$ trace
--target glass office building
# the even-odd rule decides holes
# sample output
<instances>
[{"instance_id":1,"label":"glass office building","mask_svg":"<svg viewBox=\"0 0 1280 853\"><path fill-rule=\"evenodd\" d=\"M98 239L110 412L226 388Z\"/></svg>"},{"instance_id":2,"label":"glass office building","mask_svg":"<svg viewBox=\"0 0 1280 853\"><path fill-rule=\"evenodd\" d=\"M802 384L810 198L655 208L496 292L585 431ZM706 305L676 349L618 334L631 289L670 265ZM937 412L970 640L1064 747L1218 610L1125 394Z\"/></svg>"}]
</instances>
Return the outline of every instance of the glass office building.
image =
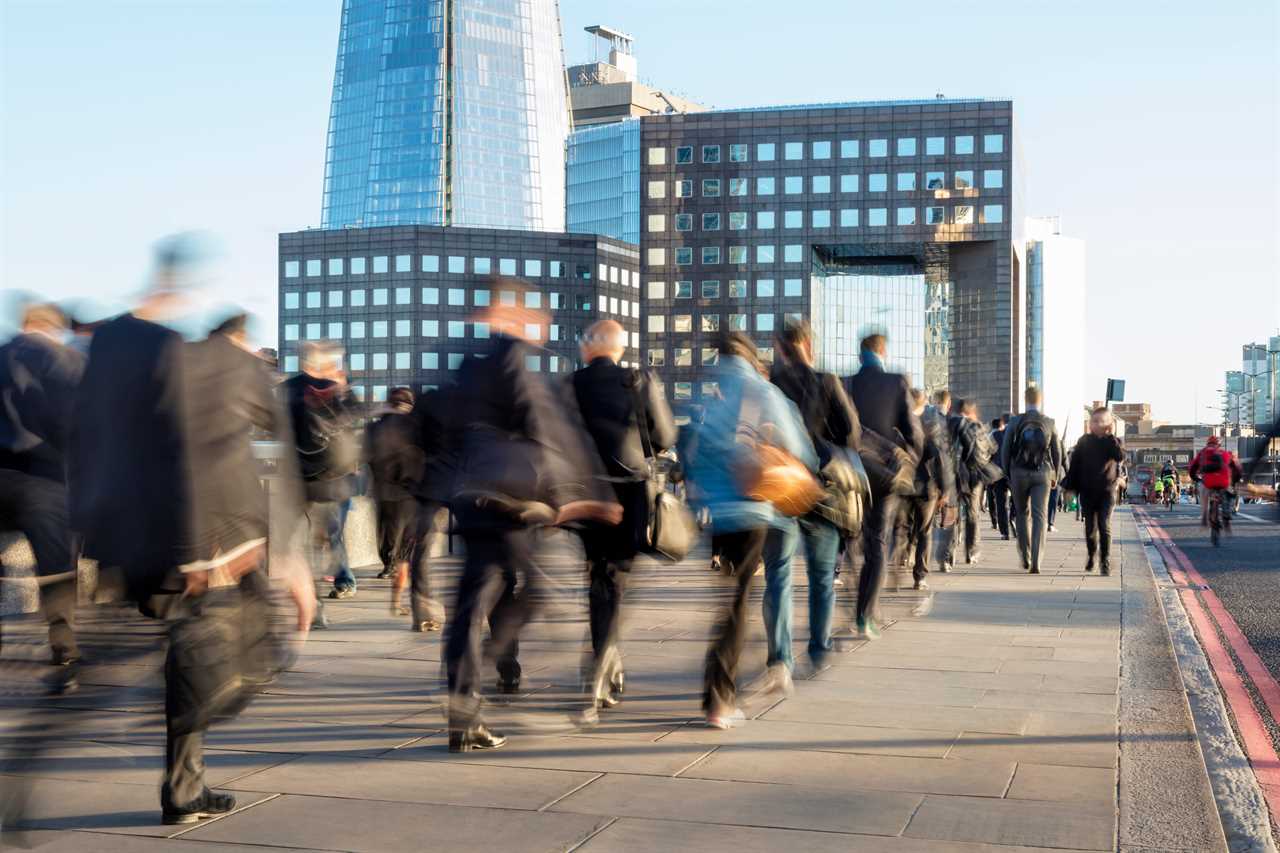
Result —
<instances>
[{"instance_id":1,"label":"glass office building","mask_svg":"<svg viewBox=\"0 0 1280 853\"><path fill-rule=\"evenodd\" d=\"M322 219L323 228L398 225L445 225L558 231L564 226L564 142L570 125L556 0L344 0L328 131Z\"/></svg>"},{"instance_id":2,"label":"glass office building","mask_svg":"<svg viewBox=\"0 0 1280 853\"><path fill-rule=\"evenodd\" d=\"M640 243L640 120L628 120L576 131L569 136L566 152L566 230L575 233L594 233L635 244Z\"/></svg>"}]
</instances>

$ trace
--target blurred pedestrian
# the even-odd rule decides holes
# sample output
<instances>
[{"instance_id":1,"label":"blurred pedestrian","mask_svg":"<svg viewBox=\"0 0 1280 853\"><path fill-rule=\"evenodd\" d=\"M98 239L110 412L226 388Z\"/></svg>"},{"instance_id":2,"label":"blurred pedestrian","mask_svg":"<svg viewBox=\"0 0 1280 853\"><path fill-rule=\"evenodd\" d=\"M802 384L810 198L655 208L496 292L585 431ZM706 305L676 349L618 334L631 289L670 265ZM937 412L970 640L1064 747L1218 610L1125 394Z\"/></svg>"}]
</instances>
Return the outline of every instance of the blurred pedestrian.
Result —
<instances>
[{"instance_id":1,"label":"blurred pedestrian","mask_svg":"<svg viewBox=\"0 0 1280 853\"><path fill-rule=\"evenodd\" d=\"M431 569L433 561L444 551L451 517L449 506L457 473L458 452L454 432L448 427L454 389L448 386L429 389L419 396L412 413L415 443L423 455L423 468L413 491L417 506L410 566L411 629L416 632L438 631L442 627L445 617L444 607L432 584Z\"/></svg>"},{"instance_id":2,"label":"blurred pedestrian","mask_svg":"<svg viewBox=\"0 0 1280 853\"><path fill-rule=\"evenodd\" d=\"M424 469L424 455L417 443L416 425L412 417L415 401L413 390L398 386L389 393L386 410L365 428L364 455L371 475L376 514L379 557L383 568L378 578L392 578L391 616L408 616L410 610L401 606L402 593L409 583L409 569L418 527L418 504L413 494Z\"/></svg>"},{"instance_id":3,"label":"blurred pedestrian","mask_svg":"<svg viewBox=\"0 0 1280 853\"><path fill-rule=\"evenodd\" d=\"M660 381L650 374L620 365L627 347L627 332L614 320L601 320L587 328L579 345L585 366L573 374L572 385L579 411L623 512L622 524L584 523L580 530L589 570L589 616L592 663L587 682L594 707L616 707L624 690L625 678L618 641L622 601L638 547L645 539L650 517L649 462L645 448L655 455L675 445L678 433Z\"/></svg>"},{"instance_id":4,"label":"blurred pedestrian","mask_svg":"<svg viewBox=\"0 0 1280 853\"><path fill-rule=\"evenodd\" d=\"M943 564L954 569L957 553L962 539L965 564L975 564L981 559L981 517L983 513L983 496L990 458L994 450L982 428L976 401L961 399L955 401L952 415L947 419L956 471L956 491L959 511L956 524L946 531Z\"/></svg>"},{"instance_id":5,"label":"blurred pedestrian","mask_svg":"<svg viewBox=\"0 0 1280 853\"><path fill-rule=\"evenodd\" d=\"M919 420L913 415L909 395L909 384L904 376L886 371L887 339L883 334L872 334L860 342L861 369L855 374L844 379L845 389L858 414L864 434L869 431L879 437L880 441L900 446L917 460L923 455L924 437ZM855 617L856 632L861 639L876 639L880 635L873 617L882 581L899 498L881 484L873 481L872 503L863 525L863 566L859 579Z\"/></svg>"},{"instance_id":6,"label":"blurred pedestrian","mask_svg":"<svg viewBox=\"0 0 1280 853\"><path fill-rule=\"evenodd\" d=\"M1039 575L1044 538L1047 526L1047 513L1050 490L1057 480L1062 466L1059 443L1053 420L1039 412L1043 394L1037 387L1029 387L1025 393L1025 412L1010 419L1000 449L1000 466L1009 476L1020 562L1024 571Z\"/></svg>"},{"instance_id":7,"label":"blurred pedestrian","mask_svg":"<svg viewBox=\"0 0 1280 853\"><path fill-rule=\"evenodd\" d=\"M1117 494L1116 486L1125 457L1123 445L1114 434L1114 421L1111 411L1104 406L1092 410L1088 432L1079 439L1072 452L1070 464L1063 486L1076 493L1084 517L1087 552L1086 572L1093 571L1097 559L1100 563L1101 575L1110 575L1111 520Z\"/></svg>"},{"instance_id":8,"label":"blurred pedestrian","mask_svg":"<svg viewBox=\"0 0 1280 853\"><path fill-rule=\"evenodd\" d=\"M67 497L67 455L75 394L85 367L85 356L66 345L69 330L65 316L53 305L34 304L24 307L18 334L0 348L0 530L18 531L26 537L35 556L41 612L48 623L52 665L63 669L53 683L54 693L74 689L79 652L74 629L77 588L77 551L69 523Z\"/></svg>"},{"instance_id":9,"label":"blurred pedestrian","mask_svg":"<svg viewBox=\"0 0 1280 853\"><path fill-rule=\"evenodd\" d=\"M916 470L916 493L902 501L899 513L899 534L894 551L894 559L900 567L911 563L914 588L919 591L928 590L929 556L932 532L943 507L955 503L955 484L954 465L948 451L950 444L942 421L935 417L926 417L927 397L921 389L912 389L911 394L914 415L920 419L924 438L923 452Z\"/></svg>"}]
</instances>

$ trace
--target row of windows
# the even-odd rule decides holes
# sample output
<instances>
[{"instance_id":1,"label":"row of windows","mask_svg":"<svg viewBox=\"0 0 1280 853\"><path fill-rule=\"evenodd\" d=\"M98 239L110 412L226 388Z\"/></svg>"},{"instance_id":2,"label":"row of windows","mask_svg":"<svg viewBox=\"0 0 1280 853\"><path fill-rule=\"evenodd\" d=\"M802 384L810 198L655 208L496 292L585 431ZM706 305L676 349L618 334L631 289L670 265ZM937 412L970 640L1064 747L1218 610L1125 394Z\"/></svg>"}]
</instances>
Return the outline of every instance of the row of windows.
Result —
<instances>
[{"instance_id":1,"label":"row of windows","mask_svg":"<svg viewBox=\"0 0 1280 853\"><path fill-rule=\"evenodd\" d=\"M747 230L750 226L749 211L731 211L725 216L720 212L704 212L696 220L694 214L676 214L671 217L675 232L693 232L695 222L700 221L701 231L719 231L725 223L729 231ZM801 209L782 210L782 228L787 229L799 229L805 227L805 211ZM832 211L825 209L809 210L808 220L810 228L827 228L832 226ZM956 205L951 220L952 224L974 224L975 205ZM943 225L948 223L946 206L925 207L924 223L934 225ZM777 226L777 210L756 211L755 229L770 230ZM661 233L667 231L667 216L663 214L649 214L646 220L646 230L650 233ZM983 205L983 223L998 223L1003 221L1003 205ZM839 210L841 227L856 227L859 223L858 209ZM869 211L869 224L887 224L887 208L874 208ZM898 207L898 224L915 224L914 216L915 208ZM732 260L734 246L730 247L730 262L745 262ZM884 211L883 217L873 212Z\"/></svg>"},{"instance_id":2,"label":"row of windows","mask_svg":"<svg viewBox=\"0 0 1280 853\"><path fill-rule=\"evenodd\" d=\"M782 142L783 159L787 161L805 160L806 146L811 160L830 160L836 149L843 160L861 157L861 139L845 139L838 142L838 150L830 140L800 141ZM921 151L918 137L900 137L893 140L896 157L916 157ZM952 138L951 153L955 155L975 154L975 134L957 135ZM928 136L924 138L923 153L927 156L942 156L947 154L947 136ZM748 144L736 143L725 146L728 163L744 163L750 160L750 148ZM981 139L984 154L999 154L1004 152L1004 134L984 134ZM888 138L867 139L867 157L880 158L889 156L890 142ZM701 163L711 164L722 163L722 146L718 144L699 145ZM772 142L756 143L756 162L771 162L777 159L777 144ZM678 165L695 163L695 146L679 146L674 149L674 163ZM667 147L649 147L648 152L648 165L661 166L667 164Z\"/></svg>"},{"instance_id":3,"label":"row of windows","mask_svg":"<svg viewBox=\"0 0 1280 853\"><path fill-rule=\"evenodd\" d=\"M690 347L674 347L671 352L672 356L670 363L672 367L694 367L693 355L694 349ZM650 367L667 367L666 351L661 348L654 348L647 351L647 360ZM760 360L766 364L771 364L773 360L773 347L766 342L757 341L757 352ZM701 354L701 364L706 365L713 365L718 363L718 355L713 347L702 348ZM788 322L796 315L787 315ZM716 383L704 383L714 385Z\"/></svg>"},{"instance_id":4,"label":"row of windows","mask_svg":"<svg viewBox=\"0 0 1280 853\"><path fill-rule=\"evenodd\" d=\"M920 172L894 172L896 190L900 192L918 191ZM831 175L811 175L808 182L810 195L831 194L833 185ZM976 188L974 169L954 170L952 177L952 188L959 190ZM924 171L924 190L944 190L948 188L946 171ZM805 193L805 177L800 174L782 177L783 195L797 195ZM736 177L727 179L728 197L746 197L750 195L750 178ZM755 181L755 196L771 196L777 194L777 178L773 176L756 176ZM861 176L855 172L838 175L839 192L847 194L860 192ZM983 189L1000 189L1004 187L1004 169L982 170ZM887 192L889 187L889 173L868 173L867 178L867 192ZM701 198L717 198L722 196L722 180L718 178L701 179ZM689 178L672 181L674 198L690 198L694 196L695 182ZM647 183L647 197L654 200L666 198L667 182L663 180L652 180Z\"/></svg>"},{"instance_id":5,"label":"row of windows","mask_svg":"<svg viewBox=\"0 0 1280 853\"><path fill-rule=\"evenodd\" d=\"M309 277L355 275L365 275L369 267L366 261L371 260L373 274L384 274L390 272L394 261L394 271L398 273L413 273L413 255L363 257L292 260L284 261L284 278ZM551 278L565 278L568 267L565 262L553 260L544 263L543 259L525 258L521 266L515 258L498 258L497 274L508 276L522 275L527 278L538 278L544 275ZM446 256L445 271L452 274L466 274L469 266L471 274L490 275L495 272L492 258L486 257ZM601 263L598 267L598 280L631 286L632 271ZM420 255L420 272L441 273L440 255ZM589 264L573 264L574 278L591 281L592 273Z\"/></svg>"},{"instance_id":6,"label":"row of windows","mask_svg":"<svg viewBox=\"0 0 1280 853\"><path fill-rule=\"evenodd\" d=\"M371 358L367 362L364 354L355 353L348 356L348 369L355 372L394 370L404 371L413 369L411 352L401 352L393 354L381 353L370 354ZM570 359L554 355L531 355L526 357L525 368L534 372L543 372L544 358L547 372L565 372L573 368L573 363ZM421 352L419 363L421 370L438 370L441 366L440 354L433 352ZM465 357L464 353L447 353L444 362L447 370L455 371L460 368ZM298 356L286 356L283 361L283 371L287 374L297 373L299 368ZM387 386L373 386L375 401L386 400ZM353 385L352 390L358 400L365 400L365 386Z\"/></svg>"},{"instance_id":7,"label":"row of windows","mask_svg":"<svg viewBox=\"0 0 1280 853\"><path fill-rule=\"evenodd\" d=\"M750 331L754 319L754 330L758 332L771 332L775 330L775 315L771 313L748 314L744 313L732 313L725 315L726 323L725 328L731 331ZM676 314L670 316L669 331L673 333L691 333L695 330L694 314ZM717 333L721 331L721 314L703 314L697 316L697 329L704 333ZM652 314L647 317L646 332L652 334L665 334L668 330L667 315ZM802 315L798 313L785 315L789 319L799 319Z\"/></svg>"},{"instance_id":8,"label":"row of windows","mask_svg":"<svg viewBox=\"0 0 1280 853\"><path fill-rule=\"evenodd\" d=\"M744 279L731 279L726 282L726 287L722 289L720 280L700 281L698 290L701 299L719 299L722 292L732 299L748 298L748 281ZM689 280L671 282L669 297L675 299L692 299L694 295L694 282ZM664 281L649 281L646 287L648 299L659 300L668 298L668 283ZM782 297L799 297L803 295L803 280L799 278L783 279ZM757 279L756 283L756 298L770 298L778 295L774 279Z\"/></svg>"},{"instance_id":9,"label":"row of windows","mask_svg":"<svg viewBox=\"0 0 1280 853\"><path fill-rule=\"evenodd\" d=\"M367 307L366 290L286 291L283 300L283 310L334 308ZM544 292L527 290L524 295L524 308L559 310L572 307L578 310L591 310L592 295L578 294L568 301L560 292ZM493 295L489 289L447 288L445 292L446 304L452 306L488 307ZM376 307L389 305L393 295L395 305L405 306L412 305L413 287L372 290L372 305ZM434 306L441 304L441 289L433 287L421 288L419 304ZM499 305L514 306L517 301L517 293L502 289L498 293ZM639 288L639 274L634 275L635 287ZM628 300L622 299L621 304L628 304ZM468 304L468 293L472 298Z\"/></svg>"}]
</instances>

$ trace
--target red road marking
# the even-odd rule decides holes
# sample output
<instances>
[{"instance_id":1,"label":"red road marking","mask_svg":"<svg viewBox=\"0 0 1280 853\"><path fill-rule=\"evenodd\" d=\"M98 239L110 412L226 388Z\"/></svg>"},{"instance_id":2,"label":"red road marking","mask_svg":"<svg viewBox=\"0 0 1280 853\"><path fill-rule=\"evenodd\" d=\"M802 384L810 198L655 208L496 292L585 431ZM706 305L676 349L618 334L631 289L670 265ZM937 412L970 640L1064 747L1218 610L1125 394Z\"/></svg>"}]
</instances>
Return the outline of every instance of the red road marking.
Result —
<instances>
[{"instance_id":1,"label":"red road marking","mask_svg":"<svg viewBox=\"0 0 1280 853\"><path fill-rule=\"evenodd\" d=\"M1272 716L1280 722L1280 686L1255 652L1233 618L1191 562L1162 527L1143 510L1137 510L1144 520L1174 580L1185 586L1188 578L1199 587L1206 605L1202 606L1194 588L1181 590L1182 600L1237 723L1245 751L1273 815L1280 815L1280 759L1255 705L1215 629L1215 620Z\"/></svg>"}]
</instances>

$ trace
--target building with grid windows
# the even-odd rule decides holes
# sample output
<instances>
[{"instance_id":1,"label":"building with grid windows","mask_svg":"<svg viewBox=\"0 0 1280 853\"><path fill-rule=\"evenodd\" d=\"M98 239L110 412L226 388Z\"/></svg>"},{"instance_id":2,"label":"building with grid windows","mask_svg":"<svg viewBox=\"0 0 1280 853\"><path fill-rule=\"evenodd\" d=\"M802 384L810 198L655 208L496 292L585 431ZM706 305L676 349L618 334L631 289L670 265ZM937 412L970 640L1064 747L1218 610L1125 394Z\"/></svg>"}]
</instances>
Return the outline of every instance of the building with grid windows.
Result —
<instances>
[{"instance_id":1,"label":"building with grid windows","mask_svg":"<svg viewBox=\"0 0 1280 853\"><path fill-rule=\"evenodd\" d=\"M773 336L789 318L808 317L818 334L822 369L844 374L856 371L858 340L871 329L889 331L890 364L926 390L948 386L956 396L977 399L985 415L1014 411L1026 378L1024 255L1012 105L1011 101L935 99L718 111L645 117L640 121L641 254L644 296L642 344L648 364L660 369L676 402L694 402L714 392L715 339L722 328L750 331L770 358ZM576 202L571 162L569 204Z\"/></svg>"},{"instance_id":2,"label":"building with grid windows","mask_svg":"<svg viewBox=\"0 0 1280 853\"><path fill-rule=\"evenodd\" d=\"M1092 399L1087 393L1085 384L1086 320L1085 249L1084 241L1062 235L1059 217L1028 218L1025 228L1027 283L1027 381L1043 390L1043 411L1054 418L1061 439L1070 448L1083 433L1086 425L1085 406Z\"/></svg>"},{"instance_id":3,"label":"building with grid windows","mask_svg":"<svg viewBox=\"0 0 1280 853\"><path fill-rule=\"evenodd\" d=\"M541 308L551 316L547 327L537 330L546 352L527 367L550 374L566 373L579 366L578 340L587 325L601 318L617 319L630 333L626 362L639 362L640 279L637 247L601 236L454 227L400 226L383 228L307 230L279 235L279 349L281 370L288 375L298 371L298 346L305 340L332 340L345 348L344 364L357 397L372 402L384 400L389 389L403 384L417 391L447 383L466 355L485 348L489 329L470 319L478 309L516 295L502 287L503 278L521 278L535 288L525 295L530 307Z\"/></svg>"},{"instance_id":4,"label":"building with grid windows","mask_svg":"<svg viewBox=\"0 0 1280 853\"><path fill-rule=\"evenodd\" d=\"M419 224L545 230L564 227L564 142L570 126L557 0L344 0L328 129L321 223L325 228Z\"/></svg>"}]
</instances>

